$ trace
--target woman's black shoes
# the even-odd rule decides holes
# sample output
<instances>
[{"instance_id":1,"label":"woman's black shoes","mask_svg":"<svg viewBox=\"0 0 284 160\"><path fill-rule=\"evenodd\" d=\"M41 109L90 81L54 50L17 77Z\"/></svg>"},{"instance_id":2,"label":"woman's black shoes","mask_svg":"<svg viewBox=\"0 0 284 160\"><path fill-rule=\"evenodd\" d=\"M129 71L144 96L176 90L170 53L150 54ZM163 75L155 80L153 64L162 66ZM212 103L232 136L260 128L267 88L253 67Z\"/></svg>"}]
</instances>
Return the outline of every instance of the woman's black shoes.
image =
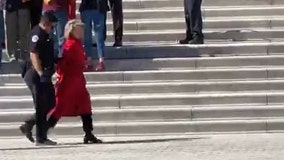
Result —
<instances>
[{"instance_id":1,"label":"woman's black shoes","mask_svg":"<svg viewBox=\"0 0 284 160\"><path fill-rule=\"evenodd\" d=\"M102 140L101 140L97 138L91 133L87 133L84 138L83 142L85 143L83 144L96 144L103 143Z\"/></svg>"}]
</instances>

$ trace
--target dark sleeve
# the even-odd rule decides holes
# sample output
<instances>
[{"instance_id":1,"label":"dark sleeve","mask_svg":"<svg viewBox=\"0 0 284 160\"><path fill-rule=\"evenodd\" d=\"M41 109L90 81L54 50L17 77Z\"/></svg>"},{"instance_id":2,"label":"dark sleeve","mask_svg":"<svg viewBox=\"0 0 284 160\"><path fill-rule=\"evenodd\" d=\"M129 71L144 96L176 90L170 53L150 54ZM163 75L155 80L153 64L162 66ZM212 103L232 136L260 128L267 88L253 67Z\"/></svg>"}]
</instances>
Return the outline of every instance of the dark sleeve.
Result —
<instances>
[{"instance_id":1,"label":"dark sleeve","mask_svg":"<svg viewBox=\"0 0 284 160\"><path fill-rule=\"evenodd\" d=\"M31 34L29 41L29 52L39 53L39 52L40 48L39 50L40 42L40 38L38 34Z\"/></svg>"}]
</instances>

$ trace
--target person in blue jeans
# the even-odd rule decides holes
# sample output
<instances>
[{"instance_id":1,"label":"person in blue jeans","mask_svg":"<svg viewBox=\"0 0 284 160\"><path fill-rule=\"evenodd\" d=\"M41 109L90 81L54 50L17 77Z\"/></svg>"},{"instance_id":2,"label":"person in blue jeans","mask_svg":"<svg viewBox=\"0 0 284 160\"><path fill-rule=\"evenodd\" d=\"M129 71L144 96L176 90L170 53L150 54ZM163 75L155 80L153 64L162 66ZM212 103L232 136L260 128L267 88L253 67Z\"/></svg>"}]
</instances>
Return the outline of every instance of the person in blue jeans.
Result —
<instances>
[{"instance_id":1,"label":"person in blue jeans","mask_svg":"<svg viewBox=\"0 0 284 160\"><path fill-rule=\"evenodd\" d=\"M88 70L103 71L105 70L104 60L105 46L104 32L105 18L106 12L108 11L108 7L107 0L82 0L80 6L79 10L81 14L81 19L84 24L85 24L84 33L84 47L88 58L87 61ZM95 67L95 61L96 57L93 51L92 44L92 29L94 29L95 33L95 38L97 46L97 52L99 60L99 64Z\"/></svg>"},{"instance_id":2,"label":"person in blue jeans","mask_svg":"<svg viewBox=\"0 0 284 160\"><path fill-rule=\"evenodd\" d=\"M62 48L64 41L64 30L66 23L67 25L68 18L68 14L69 0L45 0L43 4L43 13L47 11L53 11L53 13L57 19L58 21L57 26L56 24L55 31L54 46L56 57L61 57L62 52Z\"/></svg>"}]
</instances>

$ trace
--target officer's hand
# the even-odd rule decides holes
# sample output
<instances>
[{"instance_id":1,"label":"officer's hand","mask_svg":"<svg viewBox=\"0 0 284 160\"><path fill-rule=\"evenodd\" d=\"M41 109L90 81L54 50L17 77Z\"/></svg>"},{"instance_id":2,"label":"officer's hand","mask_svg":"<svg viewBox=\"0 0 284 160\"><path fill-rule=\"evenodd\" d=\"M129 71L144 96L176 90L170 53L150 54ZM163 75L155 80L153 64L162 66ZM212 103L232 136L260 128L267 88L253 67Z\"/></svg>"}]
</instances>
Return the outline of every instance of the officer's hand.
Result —
<instances>
[{"instance_id":1,"label":"officer's hand","mask_svg":"<svg viewBox=\"0 0 284 160\"><path fill-rule=\"evenodd\" d=\"M51 78L49 77L43 76L43 74L40 78L40 82L43 83L50 83L51 82Z\"/></svg>"},{"instance_id":2,"label":"officer's hand","mask_svg":"<svg viewBox=\"0 0 284 160\"><path fill-rule=\"evenodd\" d=\"M40 77L44 74L43 73L42 71L39 71L38 74Z\"/></svg>"},{"instance_id":3,"label":"officer's hand","mask_svg":"<svg viewBox=\"0 0 284 160\"><path fill-rule=\"evenodd\" d=\"M43 83L47 83L51 82L52 73L51 75L50 71L45 71L41 74L43 75L40 75L40 82Z\"/></svg>"}]
</instances>

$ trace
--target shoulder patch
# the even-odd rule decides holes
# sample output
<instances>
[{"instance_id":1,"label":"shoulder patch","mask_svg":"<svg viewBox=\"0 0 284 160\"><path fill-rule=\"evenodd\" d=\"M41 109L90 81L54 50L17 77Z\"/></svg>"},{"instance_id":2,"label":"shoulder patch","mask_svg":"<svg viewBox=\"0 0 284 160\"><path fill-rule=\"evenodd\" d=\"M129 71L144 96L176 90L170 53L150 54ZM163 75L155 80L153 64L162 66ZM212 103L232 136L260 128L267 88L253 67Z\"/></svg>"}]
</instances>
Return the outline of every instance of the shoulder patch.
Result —
<instances>
[{"instance_id":1,"label":"shoulder patch","mask_svg":"<svg viewBox=\"0 0 284 160\"><path fill-rule=\"evenodd\" d=\"M38 41L39 39L38 35L34 35L33 37L32 35L32 42L34 42L34 43Z\"/></svg>"}]
</instances>

